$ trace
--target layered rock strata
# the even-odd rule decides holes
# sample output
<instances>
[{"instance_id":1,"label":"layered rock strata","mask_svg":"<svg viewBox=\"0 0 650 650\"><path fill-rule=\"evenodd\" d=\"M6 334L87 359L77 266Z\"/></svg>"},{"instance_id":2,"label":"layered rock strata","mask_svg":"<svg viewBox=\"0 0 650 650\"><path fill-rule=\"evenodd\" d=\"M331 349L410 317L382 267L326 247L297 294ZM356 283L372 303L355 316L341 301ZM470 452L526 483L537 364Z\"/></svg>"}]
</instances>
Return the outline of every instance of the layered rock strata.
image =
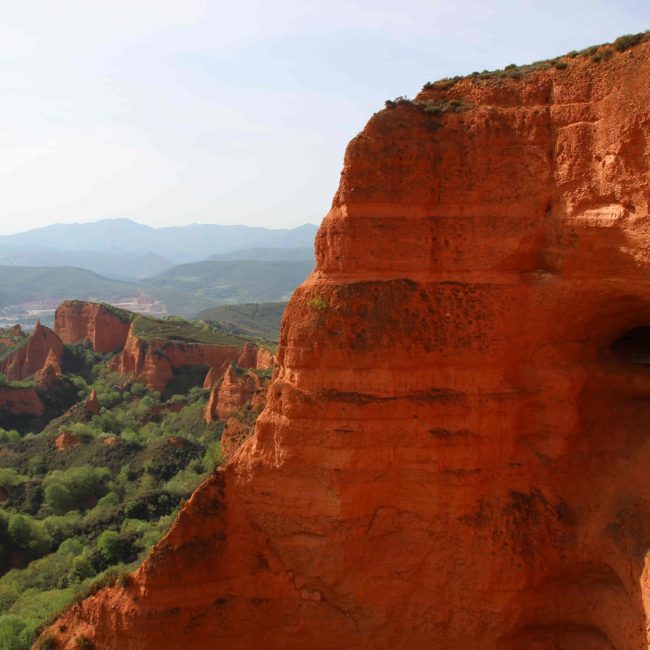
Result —
<instances>
[{"instance_id":1,"label":"layered rock strata","mask_svg":"<svg viewBox=\"0 0 650 650\"><path fill-rule=\"evenodd\" d=\"M82 635L100 647L134 650L193 648L437 649L647 649L650 602L650 488L646 477L650 459L650 221L650 45L646 43L596 62L583 56L521 78L469 79L428 88L417 99L377 113L348 147L340 187L317 237L317 270L295 293L283 318L276 376L254 434L225 467L196 491L171 529L127 585L106 589L70 609L49 631L69 649Z\"/></svg>"},{"instance_id":2,"label":"layered rock strata","mask_svg":"<svg viewBox=\"0 0 650 650\"><path fill-rule=\"evenodd\" d=\"M64 343L69 344L88 342L96 352L104 353L115 352L122 349L126 342L132 318L130 313L104 304L73 300L63 302L56 310L55 319L55 330Z\"/></svg>"}]
</instances>

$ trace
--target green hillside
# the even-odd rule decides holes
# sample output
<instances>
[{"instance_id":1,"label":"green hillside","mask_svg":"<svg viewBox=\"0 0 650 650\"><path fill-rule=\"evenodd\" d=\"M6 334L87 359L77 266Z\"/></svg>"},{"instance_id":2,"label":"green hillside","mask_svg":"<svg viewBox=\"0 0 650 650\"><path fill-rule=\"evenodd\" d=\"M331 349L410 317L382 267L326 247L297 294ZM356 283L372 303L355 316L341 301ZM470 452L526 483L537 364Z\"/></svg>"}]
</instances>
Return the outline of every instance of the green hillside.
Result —
<instances>
[{"instance_id":1,"label":"green hillside","mask_svg":"<svg viewBox=\"0 0 650 650\"><path fill-rule=\"evenodd\" d=\"M280 322L287 302L270 302L268 303L251 303L232 305L223 305L200 312L196 318L206 321L229 333L245 336L261 338L270 341L278 342L279 338Z\"/></svg>"},{"instance_id":2,"label":"green hillside","mask_svg":"<svg viewBox=\"0 0 650 650\"><path fill-rule=\"evenodd\" d=\"M126 585L132 572L169 527L179 509L196 487L222 462L220 440L225 421L205 422L204 412L210 392L201 386L207 369L201 366L171 379L163 395L108 369L113 354L98 354L85 345L65 345L62 360L63 377L43 388L31 380L20 383L36 387L44 402L60 383L69 391L69 400L49 416L30 420L10 415L0 419L0 649L29 650L40 627L71 603L116 580ZM136 334L144 339L162 338L174 341L243 346L247 339L211 327L208 323L172 317L156 319L114 309L119 316L134 320ZM238 411L237 418L247 426L252 426L261 408L248 402ZM94 388L100 412L88 411L82 403ZM8 345L22 340L17 333L0 330ZM3 374L0 383L9 384Z\"/></svg>"},{"instance_id":3,"label":"green hillside","mask_svg":"<svg viewBox=\"0 0 650 650\"><path fill-rule=\"evenodd\" d=\"M141 287L147 292L165 303L169 312L187 316L219 304L256 303L278 301L286 301L297 286L302 283L313 269L313 262L302 260L289 262L241 260L227 261L208 261L179 265L141 283Z\"/></svg>"},{"instance_id":4,"label":"green hillside","mask_svg":"<svg viewBox=\"0 0 650 650\"><path fill-rule=\"evenodd\" d=\"M88 270L76 267L32 267L0 266L0 307L37 300L47 297L57 299L75 298L80 299L108 300L137 294L139 290L137 284L106 278Z\"/></svg>"},{"instance_id":5,"label":"green hillside","mask_svg":"<svg viewBox=\"0 0 650 650\"><path fill-rule=\"evenodd\" d=\"M170 317L166 319L158 319L141 316L135 318L134 334L143 340L164 339L188 343L204 343L214 345L226 345L241 346L246 342L242 338L211 327L205 324L193 323L177 317Z\"/></svg>"}]
</instances>

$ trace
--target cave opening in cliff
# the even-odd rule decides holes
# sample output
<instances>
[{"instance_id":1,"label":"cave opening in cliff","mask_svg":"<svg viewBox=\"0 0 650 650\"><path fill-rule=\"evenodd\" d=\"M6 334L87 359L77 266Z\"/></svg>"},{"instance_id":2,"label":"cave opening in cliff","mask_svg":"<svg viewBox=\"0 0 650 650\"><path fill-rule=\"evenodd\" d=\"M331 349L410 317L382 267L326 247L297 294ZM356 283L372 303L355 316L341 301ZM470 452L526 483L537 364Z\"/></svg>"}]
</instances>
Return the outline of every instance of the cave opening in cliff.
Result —
<instances>
[{"instance_id":1,"label":"cave opening in cliff","mask_svg":"<svg viewBox=\"0 0 650 650\"><path fill-rule=\"evenodd\" d=\"M614 356L620 360L639 365L650 365L650 326L640 326L628 330L621 336L614 341L611 346L611 350Z\"/></svg>"}]
</instances>

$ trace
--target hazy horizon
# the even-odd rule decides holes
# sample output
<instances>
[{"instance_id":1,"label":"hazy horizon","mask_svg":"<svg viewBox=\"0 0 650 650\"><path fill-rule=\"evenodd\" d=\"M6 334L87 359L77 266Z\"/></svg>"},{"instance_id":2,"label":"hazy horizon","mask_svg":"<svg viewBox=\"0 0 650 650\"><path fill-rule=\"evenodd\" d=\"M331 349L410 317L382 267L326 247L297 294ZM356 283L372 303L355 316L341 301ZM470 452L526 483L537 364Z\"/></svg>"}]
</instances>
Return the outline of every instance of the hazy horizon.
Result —
<instances>
[{"instance_id":1,"label":"hazy horizon","mask_svg":"<svg viewBox=\"0 0 650 650\"><path fill-rule=\"evenodd\" d=\"M241 226L253 228L265 228L271 230L291 230L307 226L319 227L321 222L307 221L288 226L260 225L256 224L251 225L243 223L239 224L223 224L204 222L196 222L162 225L149 224L127 217L108 217L85 221L54 222L14 231L12 232L2 232L0 229L0 237L22 234L35 230L39 230L54 226L79 226L107 221L126 221L157 230L177 227L214 225L217 226Z\"/></svg>"},{"instance_id":2,"label":"hazy horizon","mask_svg":"<svg viewBox=\"0 0 650 650\"><path fill-rule=\"evenodd\" d=\"M646 0L591 1L527 0L515 4L505 0L405 0L397 5L387 0L276 1L246 0L234 4L208 0L153 0L77 3L68 0L46 3L28 0L21 3L2 3L0 77L4 91L0 114L0 172L4 181L0 220L0 235L22 232L54 223L91 222L118 216L156 227L194 223L238 224L274 228L321 222L336 189L346 144L387 100L402 95L413 97L427 81L551 57L650 28L650 6Z\"/></svg>"}]
</instances>

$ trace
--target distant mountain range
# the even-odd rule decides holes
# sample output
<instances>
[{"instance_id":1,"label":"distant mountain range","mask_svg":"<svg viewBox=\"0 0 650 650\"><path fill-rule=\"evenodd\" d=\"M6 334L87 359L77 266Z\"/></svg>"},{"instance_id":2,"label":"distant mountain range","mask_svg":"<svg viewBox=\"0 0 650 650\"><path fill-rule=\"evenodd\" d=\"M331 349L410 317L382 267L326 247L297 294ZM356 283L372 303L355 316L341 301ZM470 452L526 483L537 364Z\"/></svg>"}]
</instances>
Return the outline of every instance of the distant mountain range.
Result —
<instances>
[{"instance_id":1,"label":"distant mountain range","mask_svg":"<svg viewBox=\"0 0 650 650\"><path fill-rule=\"evenodd\" d=\"M73 250L67 251L54 249L22 248L14 246L4 248L0 244L0 265L6 267L59 267L68 266L81 267L106 277L121 280L135 280L155 275L173 266L173 262L167 258L154 253L134 254L125 254L95 251L81 251Z\"/></svg>"},{"instance_id":2,"label":"distant mountain range","mask_svg":"<svg viewBox=\"0 0 650 650\"><path fill-rule=\"evenodd\" d=\"M269 261L315 261L313 241L309 247L275 248L264 248L262 247L238 250L227 253L220 253L212 255L207 259L221 261L244 260Z\"/></svg>"},{"instance_id":3,"label":"distant mountain range","mask_svg":"<svg viewBox=\"0 0 650 650\"><path fill-rule=\"evenodd\" d=\"M57 224L16 234L0 236L0 254L4 263L8 254L13 255L13 264L21 265L21 252L34 264L36 255L40 256L38 264L44 264L48 254L64 262L63 252L73 255L93 255L100 254L108 260L113 256L118 258L154 255L173 264L203 260L215 254L230 253L247 249L292 248L312 249L317 227L311 223L292 229L270 229L237 225L191 224L186 226L155 228L126 219L107 219L98 222L78 224Z\"/></svg>"},{"instance_id":4,"label":"distant mountain range","mask_svg":"<svg viewBox=\"0 0 650 650\"><path fill-rule=\"evenodd\" d=\"M19 316L27 324L38 317L48 320L53 304L69 298L104 301L119 304L143 301L149 308L189 317L218 305L286 301L292 292L308 275L315 263L313 242L317 228L309 224L288 231L240 226L195 225L156 229L125 219L112 219L88 224L56 225L8 236L0 236L0 320L6 323Z\"/></svg>"},{"instance_id":5,"label":"distant mountain range","mask_svg":"<svg viewBox=\"0 0 650 650\"><path fill-rule=\"evenodd\" d=\"M59 267L55 268L39 267L15 267L0 266L0 308L10 305L41 301L47 297L56 303L68 297L75 297L80 299L109 300L130 296L139 293L137 284L113 280L84 269L75 267Z\"/></svg>"}]
</instances>

